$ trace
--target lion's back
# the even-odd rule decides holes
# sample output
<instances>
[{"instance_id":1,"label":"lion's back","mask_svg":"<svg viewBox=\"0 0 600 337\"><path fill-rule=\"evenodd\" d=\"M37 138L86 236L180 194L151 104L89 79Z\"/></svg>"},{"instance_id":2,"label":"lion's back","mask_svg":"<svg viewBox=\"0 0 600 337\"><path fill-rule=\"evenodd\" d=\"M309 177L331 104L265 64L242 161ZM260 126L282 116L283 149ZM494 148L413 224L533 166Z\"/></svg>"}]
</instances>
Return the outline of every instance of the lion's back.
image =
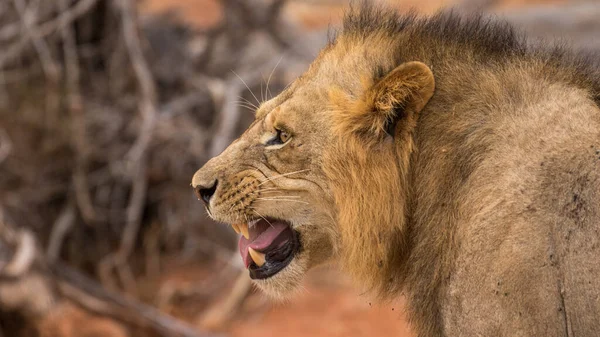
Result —
<instances>
[{"instance_id":1,"label":"lion's back","mask_svg":"<svg viewBox=\"0 0 600 337\"><path fill-rule=\"evenodd\" d=\"M463 215L457 231L458 245L454 273L448 284L447 301L444 318L449 335L469 334L467 330L486 335L537 335L552 336L577 335L592 336L600 330L600 241L600 108L579 91L557 86L545 93L537 103L523 107L521 111L509 111L491 129L488 152L463 186L461 198L464 206L459 213Z\"/></svg>"}]
</instances>

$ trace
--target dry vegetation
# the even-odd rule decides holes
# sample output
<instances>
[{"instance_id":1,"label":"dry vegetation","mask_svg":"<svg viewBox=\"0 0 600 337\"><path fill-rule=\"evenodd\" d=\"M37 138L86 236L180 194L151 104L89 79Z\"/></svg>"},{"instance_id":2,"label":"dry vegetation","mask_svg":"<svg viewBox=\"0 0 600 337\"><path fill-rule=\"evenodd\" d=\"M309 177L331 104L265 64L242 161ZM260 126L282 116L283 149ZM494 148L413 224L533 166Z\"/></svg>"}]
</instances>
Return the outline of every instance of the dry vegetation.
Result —
<instances>
[{"instance_id":1,"label":"dry vegetation","mask_svg":"<svg viewBox=\"0 0 600 337\"><path fill-rule=\"evenodd\" d=\"M226 266L219 274L206 276L203 282L219 285L236 274L239 264L231 259L229 248L235 237L224 228L210 226L189 188L190 175L205 161L222 150L252 118L246 107L258 104L246 86L264 96L273 94L296 64L303 66L308 58L289 48L293 37L286 35L286 25L278 19L283 0L270 3L227 0L222 2L227 14L218 24L196 32L164 16L140 20L134 1L70 0L53 1L17 0L0 3L0 197L2 265L0 284L0 305L7 315L1 325L28 335L34 321L44 326L58 309L76 313L75 304L88 311L109 316L129 326L148 329L163 335L201 336L197 331L136 300L146 296L139 288L139 279L158 278L168 261L215 260ZM157 305L166 305L178 291L164 290ZM78 320L85 320L87 313L72 314ZM25 324L17 325L11 315L17 315ZM269 76L269 90L262 86Z\"/></svg>"},{"instance_id":2,"label":"dry vegetation","mask_svg":"<svg viewBox=\"0 0 600 337\"><path fill-rule=\"evenodd\" d=\"M134 0L0 0L0 336L111 336L208 336L199 329L165 314L170 313L206 327L218 327L230 318L251 289L245 275L236 278L242 266L232 247L236 237L224 226L210 224L188 185L193 172L233 140L253 117L249 111L260 101L277 93L304 69L326 37L321 30L310 32L331 16L325 15L317 23L311 15L298 10L307 4L280 0L209 0L216 13L200 25L188 26L168 15L140 17ZM562 21L582 47L594 49L600 27L589 13L600 14L598 6L582 3L588 16L570 16ZM205 311L207 303L231 287L237 290L214 309ZM514 13L502 6L518 22L527 26L539 11ZM501 5L502 1L471 1L467 7ZM192 264L206 267L197 271L180 272ZM308 26L308 30L295 30L289 20ZM327 5L337 12L340 2L330 1ZM174 282L164 275L175 275L186 282ZM548 15L563 19L561 8ZM438 6L433 1L423 5L428 9Z\"/></svg>"}]
</instances>

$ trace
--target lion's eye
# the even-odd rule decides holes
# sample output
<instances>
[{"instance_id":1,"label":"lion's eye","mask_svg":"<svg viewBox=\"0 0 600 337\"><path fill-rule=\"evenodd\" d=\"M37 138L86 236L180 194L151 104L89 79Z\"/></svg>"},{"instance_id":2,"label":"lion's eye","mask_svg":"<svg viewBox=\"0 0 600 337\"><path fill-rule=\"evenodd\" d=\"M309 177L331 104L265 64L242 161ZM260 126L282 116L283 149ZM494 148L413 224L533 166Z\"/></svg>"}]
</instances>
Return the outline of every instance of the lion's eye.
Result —
<instances>
[{"instance_id":1,"label":"lion's eye","mask_svg":"<svg viewBox=\"0 0 600 337\"><path fill-rule=\"evenodd\" d=\"M291 134L286 131L278 129L276 129L276 133L275 137L269 140L265 145L269 146L272 145L281 145L286 143L291 138Z\"/></svg>"},{"instance_id":2,"label":"lion's eye","mask_svg":"<svg viewBox=\"0 0 600 337\"><path fill-rule=\"evenodd\" d=\"M286 143L291 137L291 135L287 132L282 130L278 130L277 135L281 144Z\"/></svg>"}]
</instances>

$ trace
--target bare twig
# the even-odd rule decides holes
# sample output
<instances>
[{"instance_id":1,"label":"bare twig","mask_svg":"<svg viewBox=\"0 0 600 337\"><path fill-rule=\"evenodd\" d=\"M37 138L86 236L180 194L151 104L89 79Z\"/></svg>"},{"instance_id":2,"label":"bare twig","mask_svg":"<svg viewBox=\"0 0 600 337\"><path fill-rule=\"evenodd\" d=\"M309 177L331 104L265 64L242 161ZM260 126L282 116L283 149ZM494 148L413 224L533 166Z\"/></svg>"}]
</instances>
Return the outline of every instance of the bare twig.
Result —
<instances>
[{"instance_id":1,"label":"bare twig","mask_svg":"<svg viewBox=\"0 0 600 337\"><path fill-rule=\"evenodd\" d=\"M29 271L30 268L34 261L36 253L35 240L33 234L25 230L14 232L14 240L16 245L14 253L11 258L0 270L0 274L10 277L15 278L19 277Z\"/></svg>"},{"instance_id":2,"label":"bare twig","mask_svg":"<svg viewBox=\"0 0 600 337\"><path fill-rule=\"evenodd\" d=\"M0 56L0 69L2 69L6 63L19 55L26 47L31 38L34 36L38 38L42 38L53 33L59 29L70 24L79 17L91 10L98 0L83 0L77 2L70 10L63 12L60 16L37 27L31 27L29 34L25 34L16 42L6 49Z\"/></svg>"},{"instance_id":3,"label":"bare twig","mask_svg":"<svg viewBox=\"0 0 600 337\"><path fill-rule=\"evenodd\" d=\"M205 95L199 95L198 92L193 92L180 97L176 98L161 107L160 111L160 119L162 120L174 117L180 114L187 112L190 108L204 104L210 102L211 98Z\"/></svg>"},{"instance_id":4,"label":"bare twig","mask_svg":"<svg viewBox=\"0 0 600 337\"><path fill-rule=\"evenodd\" d=\"M0 223L0 245L3 251L11 250L4 246L15 244L16 248L6 265L1 268L0 273L9 278L3 278L0 283L0 305L7 309L20 310L34 316L43 317L52 308L58 305L61 300L52 288L51 284L55 283L63 296L87 309L113 318L122 321L142 327L150 327L164 336L197 337L204 337L208 336L182 322L161 313L155 309L129 298L108 292L87 277L72 269L58 262L47 263L39 253L32 233L24 230L18 230L4 223ZM33 270L32 266L34 261L49 268L52 272Z\"/></svg>"},{"instance_id":5,"label":"bare twig","mask_svg":"<svg viewBox=\"0 0 600 337\"><path fill-rule=\"evenodd\" d=\"M262 73L257 70L251 72L240 74L235 74L229 78L226 84L226 88L223 105L221 109L216 128L209 153L212 158L222 152L229 143L234 139L237 123L240 117L240 105L238 99L246 89L251 90L249 89L262 81ZM256 102L259 104L262 102Z\"/></svg>"},{"instance_id":6,"label":"bare twig","mask_svg":"<svg viewBox=\"0 0 600 337\"><path fill-rule=\"evenodd\" d=\"M200 325L201 326L207 329L220 329L235 316L244 301L250 294L252 290L252 284L250 279L246 270L240 271L233 287L224 300L214 305L201 315L198 320Z\"/></svg>"},{"instance_id":7,"label":"bare twig","mask_svg":"<svg viewBox=\"0 0 600 337\"><path fill-rule=\"evenodd\" d=\"M4 129L0 128L0 163L2 163L8 156L11 153L12 149L12 143L8 135Z\"/></svg>"},{"instance_id":8,"label":"bare twig","mask_svg":"<svg viewBox=\"0 0 600 337\"><path fill-rule=\"evenodd\" d=\"M84 112L83 107L83 101L80 90L80 75L79 58L74 35L69 24L61 26L61 34L64 42L63 47L66 80L68 109L71 117L72 129L72 140L75 150L76 161L73 176L73 181L76 203L84 219L88 224L94 221L97 217L89 191L87 179L85 172L86 168L87 155L89 151L86 139L86 129ZM63 12L68 11L69 0L60 0L60 7Z\"/></svg>"},{"instance_id":9,"label":"bare twig","mask_svg":"<svg viewBox=\"0 0 600 337\"><path fill-rule=\"evenodd\" d=\"M131 252L138 230L147 188L146 167L146 152L149 145L157 118L157 98L154 80L143 55L136 24L137 20L130 0L120 1L122 16L123 32L131 63L134 68L136 77L140 86L142 100L140 110L143 119L140 133L138 138L128 154L128 158L138 166L131 172L134 178L133 191L127 210L127 225L125 229L119 250L119 254L123 257L127 257Z\"/></svg>"},{"instance_id":10,"label":"bare twig","mask_svg":"<svg viewBox=\"0 0 600 337\"><path fill-rule=\"evenodd\" d=\"M282 33L282 29L278 22L280 18L280 14L283 8L287 2L287 0L275 0L267 7L267 16L265 24L266 28L275 42L279 45L284 48L289 48L290 46L288 39L285 38Z\"/></svg>"},{"instance_id":11,"label":"bare twig","mask_svg":"<svg viewBox=\"0 0 600 337\"><path fill-rule=\"evenodd\" d=\"M141 217L145 203L147 187L147 151L151 141L157 119L157 97L155 83L147 62L143 54L138 30L136 13L130 0L114 1L120 7L123 33L128 53L140 90L141 99L140 110L142 118L142 125L138 137L126 156L132 182L132 191L126 212L126 223L118 251L112 256L106 257L102 264L108 266L112 265L116 267L121 280L129 293L135 293L136 289L133 275L128 264L127 259L133 250L135 242L141 223ZM108 274L105 269L104 274Z\"/></svg>"},{"instance_id":12,"label":"bare twig","mask_svg":"<svg viewBox=\"0 0 600 337\"><path fill-rule=\"evenodd\" d=\"M0 259L0 275L4 276L0 280L0 306L5 310L16 310L26 315L35 317L47 313L55 299L52 289L41 273L33 270L39 256L34 236L30 231L23 229L18 229L4 222L0 222L0 249L2 253Z\"/></svg>"},{"instance_id":13,"label":"bare twig","mask_svg":"<svg viewBox=\"0 0 600 337\"><path fill-rule=\"evenodd\" d=\"M230 255L229 260L224 261L225 265L217 274L205 279L201 282L188 285L182 287L178 282L167 282L160 287L157 293L155 302L157 307L162 309L169 305L175 297L190 297L196 295L207 296L211 296L221 290L221 288L227 285L232 273L239 274L241 271L248 280L248 273L242 265L238 254L231 254L231 252L226 252Z\"/></svg>"},{"instance_id":14,"label":"bare twig","mask_svg":"<svg viewBox=\"0 0 600 337\"><path fill-rule=\"evenodd\" d=\"M38 257L32 268L57 288L51 288L61 301L78 303L82 308L160 331L164 335L177 335L178 326L151 308L136 306L135 295L141 257L139 238L143 237L149 278L155 278L164 268L159 263L165 254L186 258L200 246L225 267L211 277L190 287L173 282L170 289L161 289L166 303L172 294L212 296L227 285L241 267L239 257L222 244L232 233L214 235L210 240L188 231L190 224L206 222L197 208L187 207L187 190L180 190L181 181L210 155L216 154L235 138L242 116L237 100L247 89L236 76L229 76L229 69L234 68L254 91L265 73L280 83L283 71L273 72L273 65L281 60L285 69L305 61L278 56L293 53L279 43L274 44L271 31L264 24L269 21L278 28L285 23L279 17L283 0L268 1L255 8L253 4L235 7L244 0L227 0L234 13L226 12L223 27L211 32L212 51L204 54L211 61L224 61L203 73L190 58L186 43L193 32L175 29L165 23L152 27L137 20L134 0L105 2L94 0L11 0L7 3L26 3L20 21L8 17L9 28L0 28L0 39L7 47L0 57L0 81L7 84L5 96L13 100L7 106L21 108L14 116L3 115L0 136L0 161L10 155L0 166L0 201L6 205L8 217L26 217L25 226L36 225L39 235L49 235L47 258ZM81 279L48 274L61 255L78 265L97 265L104 285L114 284L113 292L87 287ZM36 49L35 38L44 43L59 67L60 83L50 94L39 90L39 83L48 83L44 72L43 53ZM54 98L60 103L52 120L44 118L37 102L42 96ZM181 47L172 60L169 48L161 48L161 39L171 40L182 38ZM164 64L178 68L171 74L164 75ZM98 256L114 249L113 253L98 263ZM19 91L21 86L32 92L31 97ZM73 254L86 244L86 254ZM57 214L53 227L47 217ZM84 232L86 241L78 240ZM83 223L96 225L90 229Z\"/></svg>"},{"instance_id":15,"label":"bare twig","mask_svg":"<svg viewBox=\"0 0 600 337\"><path fill-rule=\"evenodd\" d=\"M65 236L72 227L74 223L75 219L75 210L73 206L69 202L65 207L53 225L49 240L48 246L46 252L47 259L52 262L57 260L59 256L60 252Z\"/></svg>"},{"instance_id":16,"label":"bare twig","mask_svg":"<svg viewBox=\"0 0 600 337\"><path fill-rule=\"evenodd\" d=\"M47 44L34 28L37 20L36 15L36 10L33 8L26 8L26 3L22 0L13 0L14 5L20 18L22 24L22 28L24 32L23 36L31 40L39 56L42 66L47 77L51 82L56 83L58 80L59 72L59 68L57 64L53 59L51 53Z\"/></svg>"},{"instance_id":17,"label":"bare twig","mask_svg":"<svg viewBox=\"0 0 600 337\"><path fill-rule=\"evenodd\" d=\"M205 337L210 336L182 322L164 314L153 308L126 296L115 294L104 289L95 282L74 270L66 266L57 264L52 267L56 276L64 280L61 284L61 288L70 299L89 309L105 315L108 315L116 319L141 326L148 326L167 336L196 337Z\"/></svg>"},{"instance_id":18,"label":"bare twig","mask_svg":"<svg viewBox=\"0 0 600 337\"><path fill-rule=\"evenodd\" d=\"M151 139L153 130L157 119L157 97L154 79L149 69L148 64L143 54L137 26L137 18L130 0L120 0L119 3L121 9L122 17L123 34L128 51L131 63L134 69L138 84L140 87L142 101L140 108L143 120L142 125L142 129L134 145L128 154L128 158L134 162L139 160L144 156Z\"/></svg>"}]
</instances>

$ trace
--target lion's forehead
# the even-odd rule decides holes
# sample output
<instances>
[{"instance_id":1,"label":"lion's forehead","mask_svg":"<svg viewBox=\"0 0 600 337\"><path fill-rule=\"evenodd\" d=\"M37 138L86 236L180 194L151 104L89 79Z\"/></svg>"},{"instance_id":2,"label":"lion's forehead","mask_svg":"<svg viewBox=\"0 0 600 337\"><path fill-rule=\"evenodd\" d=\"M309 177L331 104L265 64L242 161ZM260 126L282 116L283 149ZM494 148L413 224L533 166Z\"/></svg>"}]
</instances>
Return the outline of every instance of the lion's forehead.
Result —
<instances>
[{"instance_id":1,"label":"lion's forehead","mask_svg":"<svg viewBox=\"0 0 600 337\"><path fill-rule=\"evenodd\" d=\"M283 124L293 129L292 131L298 131L304 127L317 123L329 104L326 94L327 89L311 86L307 85L297 89L292 95L288 96L286 100L278 102L279 104L275 105L271 105L269 110L261 110L260 114L252 125L248 129L249 134L256 135L266 132L271 132L276 123L279 125Z\"/></svg>"}]
</instances>

